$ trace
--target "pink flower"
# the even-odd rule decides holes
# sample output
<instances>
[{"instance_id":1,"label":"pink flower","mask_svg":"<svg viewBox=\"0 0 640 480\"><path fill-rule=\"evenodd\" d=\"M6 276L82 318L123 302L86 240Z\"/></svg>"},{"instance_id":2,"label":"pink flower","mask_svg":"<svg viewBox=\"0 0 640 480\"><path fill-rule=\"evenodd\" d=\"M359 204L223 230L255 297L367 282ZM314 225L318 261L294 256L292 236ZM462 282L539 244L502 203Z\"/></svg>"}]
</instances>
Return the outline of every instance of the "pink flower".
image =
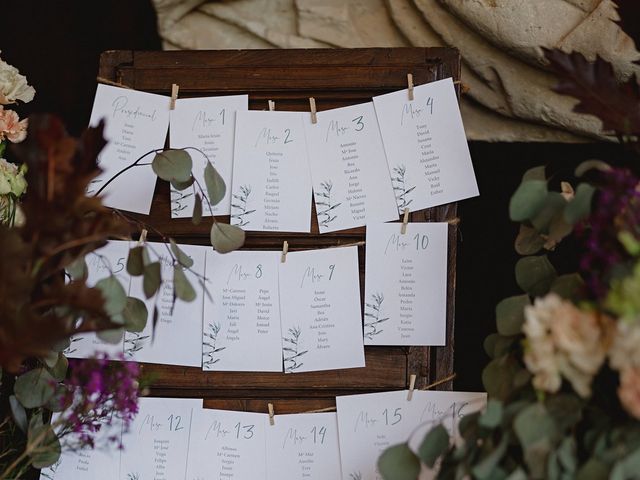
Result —
<instances>
[{"instance_id":1,"label":"pink flower","mask_svg":"<svg viewBox=\"0 0 640 480\"><path fill-rule=\"evenodd\" d=\"M16 112L12 110L6 110L0 104L0 141L7 139L13 143L21 143L26 137L28 123L27 119L20 121Z\"/></svg>"},{"instance_id":2,"label":"pink flower","mask_svg":"<svg viewBox=\"0 0 640 480\"><path fill-rule=\"evenodd\" d=\"M629 414L637 419L640 419L640 368L628 368L620 373L620 385L618 389L618 394L621 404Z\"/></svg>"}]
</instances>

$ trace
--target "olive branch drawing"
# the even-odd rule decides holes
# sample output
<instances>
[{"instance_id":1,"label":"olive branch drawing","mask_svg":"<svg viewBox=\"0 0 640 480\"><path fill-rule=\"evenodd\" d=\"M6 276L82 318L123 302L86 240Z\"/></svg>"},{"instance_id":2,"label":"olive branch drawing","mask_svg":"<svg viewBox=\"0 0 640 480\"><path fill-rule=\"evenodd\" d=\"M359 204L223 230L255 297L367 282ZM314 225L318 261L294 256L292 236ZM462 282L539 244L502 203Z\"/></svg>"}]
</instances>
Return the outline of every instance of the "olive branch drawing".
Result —
<instances>
[{"instance_id":1,"label":"olive branch drawing","mask_svg":"<svg viewBox=\"0 0 640 480\"><path fill-rule=\"evenodd\" d=\"M326 228L331 222L337 218L334 209L341 205L342 202L332 205L331 195L331 191L334 185L330 179L320 183L321 189L316 191L316 197L321 197L321 200L316 199L316 206L318 209L317 213L319 218L319 225Z\"/></svg>"},{"instance_id":2,"label":"olive branch drawing","mask_svg":"<svg viewBox=\"0 0 640 480\"><path fill-rule=\"evenodd\" d=\"M189 207L184 201L188 198L193 196L193 192L180 191L175 189L171 188L171 211L172 215L175 215Z\"/></svg>"},{"instance_id":3,"label":"olive branch drawing","mask_svg":"<svg viewBox=\"0 0 640 480\"><path fill-rule=\"evenodd\" d=\"M283 346L285 373L290 373L298 369L303 366L302 362L298 363L301 357L306 354L309 350L299 351L300 343L301 330L299 326L288 329L289 336L282 339L287 345Z\"/></svg>"},{"instance_id":4,"label":"olive branch drawing","mask_svg":"<svg viewBox=\"0 0 640 480\"><path fill-rule=\"evenodd\" d=\"M148 338L150 338L150 335L143 335L138 332L127 332L125 336L124 345L124 352L125 356L129 359L133 357L135 353L143 349Z\"/></svg>"},{"instance_id":5,"label":"olive branch drawing","mask_svg":"<svg viewBox=\"0 0 640 480\"><path fill-rule=\"evenodd\" d=\"M362 480L363 478L362 472L358 471L349 474L349 478L352 480Z\"/></svg>"},{"instance_id":6,"label":"olive branch drawing","mask_svg":"<svg viewBox=\"0 0 640 480\"><path fill-rule=\"evenodd\" d=\"M136 472L136 473L131 472L127 474L127 480L139 480L142 478L140 474Z\"/></svg>"},{"instance_id":7,"label":"olive branch drawing","mask_svg":"<svg viewBox=\"0 0 640 480\"><path fill-rule=\"evenodd\" d=\"M365 312L364 314L365 318L364 325L365 329L364 336L371 341L377 335L383 332L383 329L378 329L378 325L390 319L387 317L381 318L381 306L384 301L384 297L382 293L375 293L371 295L372 300L371 303L365 302Z\"/></svg>"},{"instance_id":8,"label":"olive branch drawing","mask_svg":"<svg viewBox=\"0 0 640 480\"><path fill-rule=\"evenodd\" d=\"M45 469L41 470L41 478L43 479L50 480L54 480L58 469L62 461L63 460L59 459L56 462Z\"/></svg>"},{"instance_id":9,"label":"olive branch drawing","mask_svg":"<svg viewBox=\"0 0 640 480\"><path fill-rule=\"evenodd\" d=\"M406 178L406 165L400 164L392 169L394 174L391 178L394 191L398 205L400 211L404 210L413 200L406 197L417 187L414 186L408 187Z\"/></svg>"},{"instance_id":10,"label":"olive branch drawing","mask_svg":"<svg viewBox=\"0 0 640 480\"><path fill-rule=\"evenodd\" d=\"M247 210L248 200L252 190L250 185L243 185L239 187L240 193L238 194L232 194L232 201L231 205L232 209L231 218L236 220L235 225L242 227L247 225L251 222L246 218L257 210Z\"/></svg>"},{"instance_id":11,"label":"olive branch drawing","mask_svg":"<svg viewBox=\"0 0 640 480\"><path fill-rule=\"evenodd\" d=\"M69 356L77 351L77 348L74 348L74 343L83 340L84 336L75 336L70 339L70 343L68 347L63 351L64 356Z\"/></svg>"},{"instance_id":12,"label":"olive branch drawing","mask_svg":"<svg viewBox=\"0 0 640 480\"><path fill-rule=\"evenodd\" d=\"M208 340L203 341L203 369L209 369L221 359L219 358L215 358L217 354L227 347L216 347L217 337L221 329L220 323L208 323L209 331L204 333L204 335ZM205 352L205 348L209 350Z\"/></svg>"}]
</instances>

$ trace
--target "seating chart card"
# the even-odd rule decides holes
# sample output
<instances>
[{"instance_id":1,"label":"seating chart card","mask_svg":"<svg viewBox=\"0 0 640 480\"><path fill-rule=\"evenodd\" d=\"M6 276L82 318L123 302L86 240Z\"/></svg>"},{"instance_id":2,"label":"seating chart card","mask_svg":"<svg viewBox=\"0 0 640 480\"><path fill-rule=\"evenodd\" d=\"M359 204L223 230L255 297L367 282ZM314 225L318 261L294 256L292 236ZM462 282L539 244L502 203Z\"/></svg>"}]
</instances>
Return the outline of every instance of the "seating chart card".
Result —
<instances>
[{"instance_id":1,"label":"seating chart card","mask_svg":"<svg viewBox=\"0 0 640 480\"><path fill-rule=\"evenodd\" d=\"M202 400L194 399L150 398L139 398L139 411L128 432L122 434L123 448L121 455L119 480L166 480L183 479L186 473L187 459L192 422L192 418L195 411L202 409Z\"/></svg>"},{"instance_id":2,"label":"seating chart card","mask_svg":"<svg viewBox=\"0 0 640 480\"><path fill-rule=\"evenodd\" d=\"M249 231L310 232L312 188L311 184L302 112L252 111L239 111L236 115L236 124L231 209L231 223Z\"/></svg>"},{"instance_id":3,"label":"seating chart card","mask_svg":"<svg viewBox=\"0 0 640 480\"><path fill-rule=\"evenodd\" d=\"M94 194L119 172L132 164L149 151L164 148L169 122L169 97L128 89L99 84L97 90L90 119L90 126L96 126L102 118L106 121L104 135L108 143L98 157L99 166L104 171L91 183L88 194ZM103 191L103 202L106 206L136 213L149 214L156 182L156 176L150 165L153 158L152 153L142 161L145 165L133 167L114 179Z\"/></svg>"},{"instance_id":4,"label":"seating chart card","mask_svg":"<svg viewBox=\"0 0 640 480\"><path fill-rule=\"evenodd\" d=\"M268 426L268 414L215 410L204 409L198 411L194 411L186 476L186 480L253 479L266 479L265 430Z\"/></svg>"},{"instance_id":5,"label":"seating chart card","mask_svg":"<svg viewBox=\"0 0 640 480\"><path fill-rule=\"evenodd\" d=\"M120 453L118 446L121 434L122 423L114 417L110 423L105 421L98 432L93 433L95 447L74 451L64 447L68 444L73 445L77 440L79 433L70 433L61 439L62 453L57 462L50 466L41 470L40 480L111 480L118 478ZM51 421L54 426L60 417L60 413L53 413ZM113 437L114 441L109 439Z\"/></svg>"},{"instance_id":6,"label":"seating chart card","mask_svg":"<svg viewBox=\"0 0 640 480\"><path fill-rule=\"evenodd\" d=\"M476 393L427 391L414 391L412 401L407 400L408 391L400 391L336 397L342 472L342 479L383 480L377 469L377 459L384 450L396 444L410 441L410 446L415 449L428 430L439 423L443 423L450 433L457 432L460 419L466 415L482 409L486 403L486 393ZM416 429L421 423L424 427Z\"/></svg>"},{"instance_id":7,"label":"seating chart card","mask_svg":"<svg viewBox=\"0 0 640 480\"><path fill-rule=\"evenodd\" d=\"M211 296L205 298L202 340L202 365L204 370L259 371L282 372L282 355L278 277L278 267L280 263L280 253L276 251L247 251L241 250L224 254L211 251L207 252L207 267L208 289Z\"/></svg>"},{"instance_id":8,"label":"seating chart card","mask_svg":"<svg viewBox=\"0 0 640 480\"><path fill-rule=\"evenodd\" d=\"M366 240L365 297L364 316L364 340L366 345L425 345L440 346L445 345L446 327L447 262L448 223L408 223L405 234L401 234L401 224L376 224L367 225Z\"/></svg>"},{"instance_id":9,"label":"seating chart card","mask_svg":"<svg viewBox=\"0 0 640 480\"><path fill-rule=\"evenodd\" d=\"M231 186L233 162L233 148L236 110L248 110L248 95L235 95L233 96L176 99L175 110L170 112L170 148L191 148L187 149L193 160L193 174L200 184L205 189L204 170L208 159L213 165L224 180L227 187L224 198L216 205L209 207L203 205L203 216L210 216L212 210L214 215L230 215ZM171 189L171 208L172 218L192 217L194 202L193 188L181 191Z\"/></svg>"},{"instance_id":10,"label":"seating chart card","mask_svg":"<svg viewBox=\"0 0 640 480\"><path fill-rule=\"evenodd\" d=\"M129 241L110 241L103 247L88 254L85 258L87 266L87 285L94 286L98 281L108 277L113 272L121 283L125 291L129 291L130 277L126 271L125 267L129 249ZM88 358L99 352L105 352L111 357L121 356L123 352L123 343L119 342L115 344L104 342L93 332L84 332L71 337L69 346L63 353L69 358Z\"/></svg>"},{"instance_id":11,"label":"seating chart card","mask_svg":"<svg viewBox=\"0 0 640 480\"><path fill-rule=\"evenodd\" d=\"M363 226L370 223L398 220L398 212L375 112L372 101L356 105L324 111L317 113L317 123L305 122L306 133L316 209L320 233L330 232Z\"/></svg>"},{"instance_id":12,"label":"seating chart card","mask_svg":"<svg viewBox=\"0 0 640 480\"><path fill-rule=\"evenodd\" d=\"M280 264L280 296L284 367L287 373L359 367L365 366L361 318L358 258L358 248L348 247L323 249L287 253L286 262Z\"/></svg>"},{"instance_id":13,"label":"seating chart card","mask_svg":"<svg viewBox=\"0 0 640 480\"><path fill-rule=\"evenodd\" d=\"M452 80L449 78L414 87L414 101L409 101L407 89L378 96L373 99L386 153L399 211L403 212L405 208L415 211L479 195L456 95Z\"/></svg>"},{"instance_id":14,"label":"seating chart card","mask_svg":"<svg viewBox=\"0 0 640 480\"><path fill-rule=\"evenodd\" d=\"M189 269L184 269L184 273L196 292L196 299L190 302L174 299L173 284L173 262L167 247L164 243L146 242L151 262L159 261L161 265L161 274L163 282L158 293L150 299L145 300L150 317L143 332L126 332L124 340L124 353L127 360L170 365L201 366L202 356L202 328L204 292L200 282L205 274L205 258L208 247L188 245L180 245L180 249L193 260L193 266ZM131 283L130 295L144 300L143 277L133 277ZM154 306L158 308L159 316L154 330L152 319Z\"/></svg>"},{"instance_id":15,"label":"seating chart card","mask_svg":"<svg viewBox=\"0 0 640 480\"><path fill-rule=\"evenodd\" d=\"M338 437L337 418L335 413L312 413L306 414L277 415L274 419L274 425L266 425L267 479L282 480L296 480L303 479L316 480L337 479L341 478L340 469L340 455Z\"/></svg>"}]
</instances>

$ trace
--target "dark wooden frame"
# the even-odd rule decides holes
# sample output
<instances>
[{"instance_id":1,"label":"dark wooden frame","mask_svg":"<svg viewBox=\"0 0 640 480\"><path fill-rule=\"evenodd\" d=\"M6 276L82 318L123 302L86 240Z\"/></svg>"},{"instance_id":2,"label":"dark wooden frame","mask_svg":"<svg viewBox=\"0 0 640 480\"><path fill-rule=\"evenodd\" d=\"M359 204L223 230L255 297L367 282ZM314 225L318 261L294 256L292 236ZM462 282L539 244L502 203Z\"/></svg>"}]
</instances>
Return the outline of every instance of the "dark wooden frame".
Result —
<instances>
[{"instance_id":1,"label":"dark wooden frame","mask_svg":"<svg viewBox=\"0 0 640 480\"><path fill-rule=\"evenodd\" d=\"M315 97L319 111L369 101L373 96L407 87L407 73L412 73L416 85L448 77L460 80L460 58L457 50L442 48L368 48L352 49L249 50L140 52L136 51L107 51L101 55L99 76L135 89L170 95L172 82L180 85L180 96L185 97L249 93L250 109L267 109L267 99L275 100L277 110L309 111L308 97ZM366 347L366 368L295 374L207 372L195 368L153 365L145 365L144 370L155 378L152 389L152 395L204 398L206 407L265 412L268 402L274 402L276 413L300 412L334 406L336 395L403 389L408 387L410 374L417 374L416 388L420 388L450 375L453 370L454 340L454 313L457 233L457 204L451 204L411 213L411 222L449 221L447 312L446 347ZM364 240L364 228L319 235L314 210L312 234L248 233L245 249L279 249L286 238L291 250L330 247ZM171 219L168 185L159 181L150 216L141 216L140 220L185 243L207 244L209 222L196 227L187 219ZM362 280L364 271L364 245L359 248ZM447 391L452 388L452 380L436 387Z\"/></svg>"}]
</instances>

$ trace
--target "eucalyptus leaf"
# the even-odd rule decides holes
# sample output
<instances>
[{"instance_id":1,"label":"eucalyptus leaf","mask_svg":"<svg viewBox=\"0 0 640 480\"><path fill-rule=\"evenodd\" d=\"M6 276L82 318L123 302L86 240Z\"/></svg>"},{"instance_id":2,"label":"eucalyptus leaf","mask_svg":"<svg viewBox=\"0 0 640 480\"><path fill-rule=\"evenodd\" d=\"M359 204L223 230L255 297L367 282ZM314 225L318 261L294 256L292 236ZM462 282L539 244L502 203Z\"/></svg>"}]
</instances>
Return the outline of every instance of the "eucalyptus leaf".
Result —
<instances>
[{"instance_id":1,"label":"eucalyptus leaf","mask_svg":"<svg viewBox=\"0 0 640 480\"><path fill-rule=\"evenodd\" d=\"M101 340L107 343L112 344L116 344L122 341L124 333L124 328L116 328L114 329L103 330L96 333L97 337Z\"/></svg>"},{"instance_id":2,"label":"eucalyptus leaf","mask_svg":"<svg viewBox=\"0 0 640 480\"><path fill-rule=\"evenodd\" d=\"M128 273L133 276L139 276L143 275L144 271L144 252L145 248L142 244L134 247L129 250L126 267Z\"/></svg>"},{"instance_id":3,"label":"eucalyptus leaf","mask_svg":"<svg viewBox=\"0 0 640 480\"><path fill-rule=\"evenodd\" d=\"M57 358L55 364L47 369L52 376L58 381L63 381L66 376L68 368L68 360L64 354L60 352L57 354Z\"/></svg>"},{"instance_id":4,"label":"eucalyptus leaf","mask_svg":"<svg viewBox=\"0 0 640 480\"><path fill-rule=\"evenodd\" d=\"M73 262L67 266L66 270L73 280L82 280L87 278L88 272L88 268L84 257L79 257Z\"/></svg>"},{"instance_id":5,"label":"eucalyptus leaf","mask_svg":"<svg viewBox=\"0 0 640 480\"><path fill-rule=\"evenodd\" d=\"M501 424L503 416L503 405L501 401L492 398L488 401L487 406L485 410L480 416L479 421L479 425L485 428L492 429L496 428Z\"/></svg>"},{"instance_id":6,"label":"eucalyptus leaf","mask_svg":"<svg viewBox=\"0 0 640 480\"><path fill-rule=\"evenodd\" d=\"M57 462L61 454L61 447L59 439L49 424L43 424L29 430L28 438L32 448L30 455L33 467L37 469L45 468L52 465Z\"/></svg>"},{"instance_id":7,"label":"eucalyptus leaf","mask_svg":"<svg viewBox=\"0 0 640 480\"><path fill-rule=\"evenodd\" d=\"M591 159L593 160L588 160L583 162L576 168L575 173L575 177L581 177L586 173L594 169L601 171L607 171L611 170L611 166L605 162L600 160Z\"/></svg>"},{"instance_id":8,"label":"eucalyptus leaf","mask_svg":"<svg viewBox=\"0 0 640 480\"><path fill-rule=\"evenodd\" d=\"M498 303L496 307L496 321L498 333L505 336L517 335L521 333L523 323L525 319L524 314L524 310L526 306L530 305L530 300L528 295L521 295L507 298Z\"/></svg>"},{"instance_id":9,"label":"eucalyptus leaf","mask_svg":"<svg viewBox=\"0 0 640 480\"><path fill-rule=\"evenodd\" d=\"M26 434L28 426L26 410L22 405L17 399L15 395L9 396L9 401L12 417L15 423L22 432Z\"/></svg>"},{"instance_id":10,"label":"eucalyptus leaf","mask_svg":"<svg viewBox=\"0 0 640 480\"><path fill-rule=\"evenodd\" d=\"M556 433L556 424L544 405L540 403L534 403L522 410L514 419L513 428L520 442L525 449L543 440L553 438Z\"/></svg>"},{"instance_id":11,"label":"eucalyptus leaf","mask_svg":"<svg viewBox=\"0 0 640 480\"><path fill-rule=\"evenodd\" d=\"M567 274L559 276L555 279L551 285L550 291L555 293L565 299L575 301L579 300L584 292L585 283L581 276L576 273L571 274Z\"/></svg>"},{"instance_id":12,"label":"eucalyptus leaf","mask_svg":"<svg viewBox=\"0 0 640 480\"><path fill-rule=\"evenodd\" d=\"M596 458L589 458L586 462L578 471L575 477L575 480L597 480L609 478L610 468L602 461Z\"/></svg>"},{"instance_id":13,"label":"eucalyptus leaf","mask_svg":"<svg viewBox=\"0 0 640 480\"><path fill-rule=\"evenodd\" d=\"M181 191L185 190L193 185L195 181L195 177L191 176L190 177L187 181L183 182L177 181L171 181L171 186L176 190Z\"/></svg>"},{"instance_id":14,"label":"eucalyptus leaf","mask_svg":"<svg viewBox=\"0 0 640 480\"><path fill-rule=\"evenodd\" d=\"M559 192L548 192L540 209L530 220L532 225L538 233L547 234L550 232L551 224L556 217L562 217L567 204L566 200Z\"/></svg>"},{"instance_id":15,"label":"eucalyptus leaf","mask_svg":"<svg viewBox=\"0 0 640 480\"><path fill-rule=\"evenodd\" d=\"M420 461L416 455L412 452L407 444L404 443L390 447L382 453L378 460L378 469L384 480L416 480L420 472Z\"/></svg>"},{"instance_id":16,"label":"eucalyptus leaf","mask_svg":"<svg viewBox=\"0 0 640 480\"><path fill-rule=\"evenodd\" d=\"M65 338L53 344L51 348L55 352L62 352L67 349L70 345L71 341L70 342L70 338Z\"/></svg>"},{"instance_id":17,"label":"eucalyptus leaf","mask_svg":"<svg viewBox=\"0 0 640 480\"><path fill-rule=\"evenodd\" d=\"M550 289L551 285L557 276L556 270L545 255L543 256L533 256L521 258L517 263L515 269L516 282L525 292L532 296L536 297L545 295Z\"/></svg>"},{"instance_id":18,"label":"eucalyptus leaf","mask_svg":"<svg viewBox=\"0 0 640 480\"><path fill-rule=\"evenodd\" d=\"M157 292L160 287L161 283L161 266L160 262L156 261L151 263L146 264L144 268L143 281L143 290L146 298L151 298Z\"/></svg>"},{"instance_id":19,"label":"eucalyptus leaf","mask_svg":"<svg viewBox=\"0 0 640 480\"><path fill-rule=\"evenodd\" d=\"M490 358L494 358L495 356L494 354L496 345L501 335L494 333L489 335L485 339L483 343L483 347L486 353Z\"/></svg>"},{"instance_id":20,"label":"eucalyptus leaf","mask_svg":"<svg viewBox=\"0 0 640 480\"><path fill-rule=\"evenodd\" d=\"M533 218L540 210L543 206L548 192L546 181L538 180L532 180L522 182L510 200L509 211L510 217L513 221L520 222Z\"/></svg>"},{"instance_id":21,"label":"eucalyptus leaf","mask_svg":"<svg viewBox=\"0 0 640 480\"><path fill-rule=\"evenodd\" d=\"M521 224L519 233L515 241L515 249L518 254L523 255L532 255L537 253L541 250L545 243L545 239L533 228Z\"/></svg>"},{"instance_id":22,"label":"eucalyptus leaf","mask_svg":"<svg viewBox=\"0 0 640 480\"><path fill-rule=\"evenodd\" d=\"M438 424L427 433L422 441L418 450L418 455L420 459L426 465L431 468L434 466L438 458L442 456L449 449L449 435L446 429L442 424Z\"/></svg>"},{"instance_id":23,"label":"eucalyptus leaf","mask_svg":"<svg viewBox=\"0 0 640 480\"><path fill-rule=\"evenodd\" d=\"M177 264L174 268L174 275L173 277L175 296L183 301L190 302L196 299L196 293L193 287L187 278L182 268Z\"/></svg>"},{"instance_id":24,"label":"eucalyptus leaf","mask_svg":"<svg viewBox=\"0 0 640 480\"><path fill-rule=\"evenodd\" d=\"M48 367L54 367L58 360L58 352L52 351L48 351L47 354L40 357L43 363Z\"/></svg>"},{"instance_id":25,"label":"eucalyptus leaf","mask_svg":"<svg viewBox=\"0 0 640 480\"><path fill-rule=\"evenodd\" d=\"M119 280L113 275L109 276L96 282L95 288L99 289L105 301L104 306L105 312L112 318L123 311L126 305L126 300L127 296L125 291Z\"/></svg>"},{"instance_id":26,"label":"eucalyptus leaf","mask_svg":"<svg viewBox=\"0 0 640 480\"><path fill-rule=\"evenodd\" d=\"M191 178L193 162L190 155L186 150L172 149L157 153L152 162L152 168L155 174L163 180L170 182L177 182L178 184L186 182Z\"/></svg>"},{"instance_id":27,"label":"eucalyptus leaf","mask_svg":"<svg viewBox=\"0 0 640 480\"><path fill-rule=\"evenodd\" d=\"M35 368L23 374L16 379L14 386L14 393L19 402L27 409L36 408L40 407L46 404L53 395L55 390L56 381L46 369L42 368Z\"/></svg>"},{"instance_id":28,"label":"eucalyptus leaf","mask_svg":"<svg viewBox=\"0 0 640 480\"><path fill-rule=\"evenodd\" d=\"M517 361L510 355L506 355L502 357L493 359L485 368L482 373L482 378L483 384L489 396L504 400L509 396L513 389L513 379L520 369Z\"/></svg>"},{"instance_id":29,"label":"eucalyptus leaf","mask_svg":"<svg viewBox=\"0 0 640 480\"><path fill-rule=\"evenodd\" d=\"M123 313L125 329L130 332L139 332L143 331L146 325L148 316L148 311L145 303L140 299L133 297L127 297L127 304Z\"/></svg>"},{"instance_id":30,"label":"eucalyptus leaf","mask_svg":"<svg viewBox=\"0 0 640 480\"><path fill-rule=\"evenodd\" d=\"M224 198L226 191L226 185L224 180L210 162L207 162L204 172L204 177L209 201L211 205L216 205Z\"/></svg>"},{"instance_id":31,"label":"eucalyptus leaf","mask_svg":"<svg viewBox=\"0 0 640 480\"><path fill-rule=\"evenodd\" d=\"M538 166L527 170L524 174L522 178L522 182L533 180L537 180L546 181L546 166Z\"/></svg>"},{"instance_id":32,"label":"eucalyptus leaf","mask_svg":"<svg viewBox=\"0 0 640 480\"><path fill-rule=\"evenodd\" d=\"M174 240L170 238L170 248L172 252L176 258L179 264L186 268L191 268L193 265L193 259L181 250Z\"/></svg>"},{"instance_id":33,"label":"eucalyptus leaf","mask_svg":"<svg viewBox=\"0 0 640 480\"><path fill-rule=\"evenodd\" d=\"M55 391L54 395L50 398L45 407L49 410L53 412L60 412L64 410L70 406L69 404L72 400L67 394L67 387L63 384L58 384Z\"/></svg>"},{"instance_id":34,"label":"eucalyptus leaf","mask_svg":"<svg viewBox=\"0 0 640 480\"><path fill-rule=\"evenodd\" d=\"M498 445L493 449L489 451L488 455L478 461L478 463L472 468L473 478L477 478L479 480L487 480L495 478L494 473L497 468L499 463L507 450L509 437L505 434Z\"/></svg>"},{"instance_id":35,"label":"eucalyptus leaf","mask_svg":"<svg viewBox=\"0 0 640 480\"><path fill-rule=\"evenodd\" d=\"M595 187L585 183L581 183L577 188L575 196L565 209L564 216L566 220L569 224L574 225L590 215L592 199L595 192Z\"/></svg>"},{"instance_id":36,"label":"eucalyptus leaf","mask_svg":"<svg viewBox=\"0 0 640 480\"><path fill-rule=\"evenodd\" d=\"M221 253L227 253L231 251L236 250L244 244L245 238L245 232L239 227L217 222L213 223L210 236L211 238L211 243L215 250Z\"/></svg>"},{"instance_id":37,"label":"eucalyptus leaf","mask_svg":"<svg viewBox=\"0 0 640 480\"><path fill-rule=\"evenodd\" d=\"M192 215L192 223L195 225L199 225L201 222L203 213L202 198L200 194L196 192L194 203L194 207Z\"/></svg>"}]
</instances>

